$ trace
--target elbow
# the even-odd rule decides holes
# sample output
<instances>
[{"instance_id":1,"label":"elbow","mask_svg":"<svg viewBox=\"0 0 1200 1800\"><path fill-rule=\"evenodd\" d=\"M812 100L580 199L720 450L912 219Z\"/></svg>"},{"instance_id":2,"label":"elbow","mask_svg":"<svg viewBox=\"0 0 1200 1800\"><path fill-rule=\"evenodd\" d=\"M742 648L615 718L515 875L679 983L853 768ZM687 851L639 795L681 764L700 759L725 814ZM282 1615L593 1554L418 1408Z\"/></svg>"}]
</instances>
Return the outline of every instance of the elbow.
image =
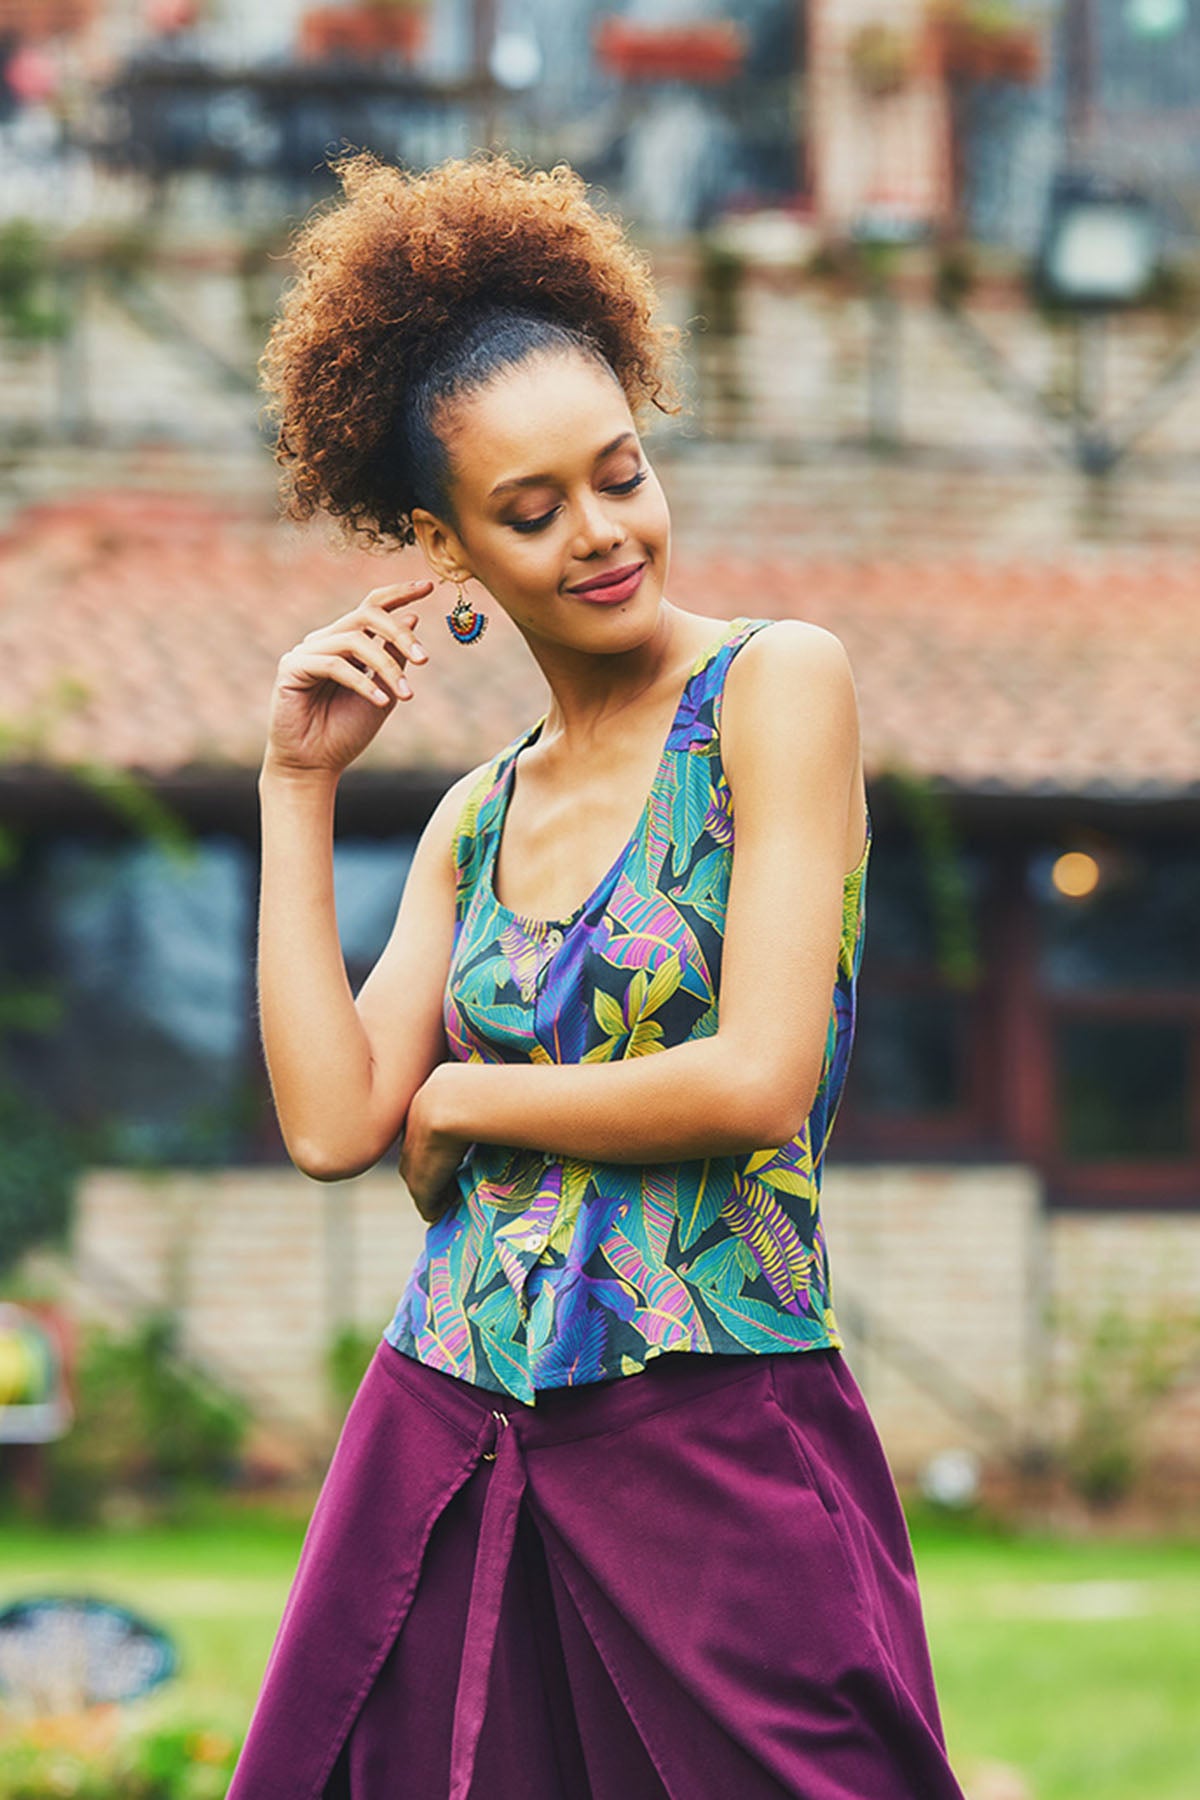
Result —
<instances>
[{"instance_id":1,"label":"elbow","mask_svg":"<svg viewBox=\"0 0 1200 1800\"><path fill-rule=\"evenodd\" d=\"M394 1118L369 1115L364 1107L358 1117L358 1128L353 1134L316 1131L284 1131L285 1147L294 1166L311 1179L325 1183L344 1181L368 1172L380 1162L396 1138L398 1128Z\"/></svg>"},{"instance_id":2,"label":"elbow","mask_svg":"<svg viewBox=\"0 0 1200 1800\"><path fill-rule=\"evenodd\" d=\"M756 1068L743 1086L740 1110L744 1116L744 1134L751 1149L780 1147L792 1141L802 1130L809 1116L816 1095L817 1079L797 1081L794 1071L769 1067Z\"/></svg>"},{"instance_id":3,"label":"elbow","mask_svg":"<svg viewBox=\"0 0 1200 1800\"><path fill-rule=\"evenodd\" d=\"M364 1173L374 1166L380 1157L374 1156L367 1159L350 1157L330 1146L300 1141L287 1146L290 1159L296 1168L311 1179L324 1183L331 1183L346 1180Z\"/></svg>"}]
</instances>

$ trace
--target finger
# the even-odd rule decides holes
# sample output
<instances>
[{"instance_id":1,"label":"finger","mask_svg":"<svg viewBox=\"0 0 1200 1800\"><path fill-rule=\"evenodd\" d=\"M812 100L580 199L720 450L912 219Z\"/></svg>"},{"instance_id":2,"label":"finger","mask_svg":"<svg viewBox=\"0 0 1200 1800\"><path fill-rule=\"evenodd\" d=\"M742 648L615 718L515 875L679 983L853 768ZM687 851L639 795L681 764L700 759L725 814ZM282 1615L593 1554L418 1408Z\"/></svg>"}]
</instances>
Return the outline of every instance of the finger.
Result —
<instances>
[{"instance_id":1,"label":"finger","mask_svg":"<svg viewBox=\"0 0 1200 1800\"><path fill-rule=\"evenodd\" d=\"M300 642L319 650L344 644L350 636L362 633L370 640L378 639L397 651L404 660L422 661L429 659L416 633L417 622L414 615L406 625L394 625L390 615L382 611L373 612L360 608L353 613L308 632Z\"/></svg>"},{"instance_id":2,"label":"finger","mask_svg":"<svg viewBox=\"0 0 1200 1800\"><path fill-rule=\"evenodd\" d=\"M375 672L389 693L401 698L412 698L412 690L403 672L404 664L403 658L397 659L381 641L360 630L327 636L308 646L315 654L333 654L351 657Z\"/></svg>"},{"instance_id":3,"label":"finger","mask_svg":"<svg viewBox=\"0 0 1200 1800\"><path fill-rule=\"evenodd\" d=\"M301 685L309 686L322 679L330 680L362 695L373 703L383 706L391 704L393 696L384 692L374 674L359 668L346 657L316 652L302 654L293 653L283 659L280 669L288 680L300 678Z\"/></svg>"},{"instance_id":4,"label":"finger","mask_svg":"<svg viewBox=\"0 0 1200 1800\"><path fill-rule=\"evenodd\" d=\"M339 629L358 623L364 606L373 605L381 607L390 613L395 608L405 604L412 606L427 598L434 591L434 584L428 577L417 581L409 581L373 589L350 611L334 619L328 627L317 627L318 631L322 629Z\"/></svg>"},{"instance_id":5,"label":"finger","mask_svg":"<svg viewBox=\"0 0 1200 1800\"><path fill-rule=\"evenodd\" d=\"M395 649L404 660L411 660L419 663L428 661L428 655L416 632L415 615L410 615L405 619L399 619L382 608L372 606L365 601L360 610L364 629L371 631Z\"/></svg>"},{"instance_id":6,"label":"finger","mask_svg":"<svg viewBox=\"0 0 1200 1800\"><path fill-rule=\"evenodd\" d=\"M364 602L393 607L404 602L406 598L412 603L426 597L434 591L434 582L427 577L419 580L393 584L370 590L364 598Z\"/></svg>"},{"instance_id":7,"label":"finger","mask_svg":"<svg viewBox=\"0 0 1200 1800\"><path fill-rule=\"evenodd\" d=\"M437 1221L457 1199L457 1193L448 1188L444 1187L434 1194L416 1194L410 1185L409 1190L415 1207L422 1219L431 1224ZM404 1176L403 1161L399 1171L403 1180Z\"/></svg>"}]
</instances>

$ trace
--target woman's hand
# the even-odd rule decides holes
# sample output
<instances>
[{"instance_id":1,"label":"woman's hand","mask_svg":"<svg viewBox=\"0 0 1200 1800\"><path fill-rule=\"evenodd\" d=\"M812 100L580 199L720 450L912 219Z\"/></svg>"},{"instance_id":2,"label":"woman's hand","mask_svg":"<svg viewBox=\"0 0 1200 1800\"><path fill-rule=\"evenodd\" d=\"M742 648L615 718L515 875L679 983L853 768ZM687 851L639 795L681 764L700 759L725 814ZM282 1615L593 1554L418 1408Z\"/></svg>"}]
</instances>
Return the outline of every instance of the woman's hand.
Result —
<instances>
[{"instance_id":1,"label":"woman's hand","mask_svg":"<svg viewBox=\"0 0 1200 1800\"><path fill-rule=\"evenodd\" d=\"M280 659L270 704L266 761L272 769L339 774L367 748L398 700L409 700L413 694L405 673L408 663L425 663L428 656L415 635L418 613L400 610L432 593L433 582L421 579L372 590L352 612L311 632Z\"/></svg>"},{"instance_id":2,"label":"woman's hand","mask_svg":"<svg viewBox=\"0 0 1200 1800\"><path fill-rule=\"evenodd\" d=\"M437 1124L437 1096L439 1085L439 1064L415 1093L407 1114L398 1169L422 1218L431 1224L436 1222L459 1198L453 1177L471 1141L449 1134Z\"/></svg>"}]
</instances>

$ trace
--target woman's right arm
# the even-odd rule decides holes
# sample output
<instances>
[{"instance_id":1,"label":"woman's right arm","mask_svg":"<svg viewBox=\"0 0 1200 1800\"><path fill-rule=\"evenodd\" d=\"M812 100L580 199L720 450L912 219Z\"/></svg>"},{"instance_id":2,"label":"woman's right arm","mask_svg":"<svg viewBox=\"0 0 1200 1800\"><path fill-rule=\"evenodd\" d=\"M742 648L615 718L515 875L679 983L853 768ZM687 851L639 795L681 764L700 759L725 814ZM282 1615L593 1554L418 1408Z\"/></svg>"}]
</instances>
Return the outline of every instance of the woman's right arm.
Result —
<instances>
[{"instance_id":1,"label":"woman's right arm","mask_svg":"<svg viewBox=\"0 0 1200 1800\"><path fill-rule=\"evenodd\" d=\"M259 1022L277 1116L288 1153L298 1168L320 1180L340 1179L373 1167L402 1129L412 1096L446 1054L441 1010L453 939L455 889L452 845L455 826L476 773L463 777L444 797L421 835L387 946L356 999L351 989L338 936L333 879L334 815L339 774L373 737L397 701L412 697L404 665L426 660L415 639L416 615L397 615L392 608L422 596L409 585L376 591L352 614L308 638L281 660L259 788L262 828L258 972Z\"/></svg>"}]
</instances>

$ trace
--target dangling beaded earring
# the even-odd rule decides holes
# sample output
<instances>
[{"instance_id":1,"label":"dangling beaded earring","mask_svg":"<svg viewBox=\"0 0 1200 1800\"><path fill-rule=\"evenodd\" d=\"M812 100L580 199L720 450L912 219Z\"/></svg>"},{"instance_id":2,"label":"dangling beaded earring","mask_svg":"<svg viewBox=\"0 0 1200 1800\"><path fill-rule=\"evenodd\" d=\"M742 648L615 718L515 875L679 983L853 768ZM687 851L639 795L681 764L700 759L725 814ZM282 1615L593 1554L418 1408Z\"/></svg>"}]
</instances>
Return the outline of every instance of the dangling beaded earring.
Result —
<instances>
[{"instance_id":1,"label":"dangling beaded earring","mask_svg":"<svg viewBox=\"0 0 1200 1800\"><path fill-rule=\"evenodd\" d=\"M469 644L479 640L487 627L487 614L472 608L465 595L463 582L456 582L457 598L451 612L446 615L446 621L453 636L458 643Z\"/></svg>"}]
</instances>

